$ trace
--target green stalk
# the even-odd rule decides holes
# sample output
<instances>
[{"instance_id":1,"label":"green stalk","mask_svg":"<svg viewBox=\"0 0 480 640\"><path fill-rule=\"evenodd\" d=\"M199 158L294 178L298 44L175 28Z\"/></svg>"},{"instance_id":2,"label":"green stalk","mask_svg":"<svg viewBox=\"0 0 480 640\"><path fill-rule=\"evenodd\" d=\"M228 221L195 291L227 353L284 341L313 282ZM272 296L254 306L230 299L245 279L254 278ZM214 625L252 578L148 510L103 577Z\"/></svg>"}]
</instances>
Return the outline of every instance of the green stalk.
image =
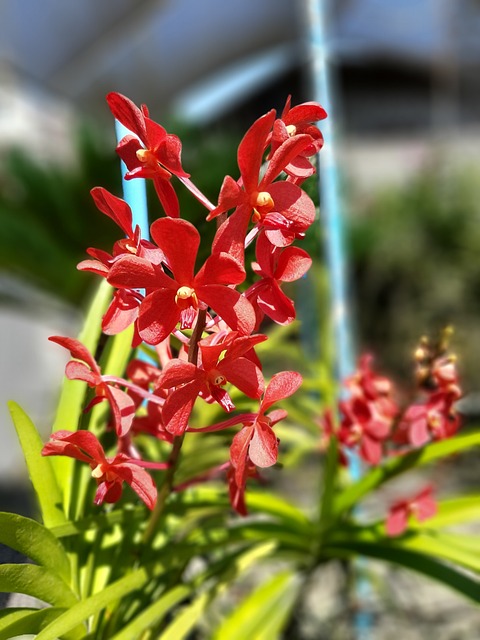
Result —
<instances>
[{"instance_id":1,"label":"green stalk","mask_svg":"<svg viewBox=\"0 0 480 640\"><path fill-rule=\"evenodd\" d=\"M175 473L179 462L181 450L185 435L183 434L174 439L172 449L167 461L169 465L165 474L164 480L158 492L157 501L145 530L142 542L145 548L148 548L155 534L159 522L164 511L167 500L172 491L173 487ZM188 355L188 362L197 364L198 354L198 343L201 339L206 320L206 310L199 310L197 320L191 337Z\"/></svg>"}]
</instances>

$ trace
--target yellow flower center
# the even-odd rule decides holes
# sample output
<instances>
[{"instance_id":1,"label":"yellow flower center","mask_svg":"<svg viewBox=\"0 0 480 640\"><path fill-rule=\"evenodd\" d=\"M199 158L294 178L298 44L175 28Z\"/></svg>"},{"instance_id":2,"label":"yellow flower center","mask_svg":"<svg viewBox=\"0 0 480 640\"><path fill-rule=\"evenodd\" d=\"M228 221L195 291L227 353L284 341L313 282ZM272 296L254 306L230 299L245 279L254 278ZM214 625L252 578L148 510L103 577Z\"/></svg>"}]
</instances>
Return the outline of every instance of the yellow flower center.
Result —
<instances>
[{"instance_id":1,"label":"yellow flower center","mask_svg":"<svg viewBox=\"0 0 480 640\"><path fill-rule=\"evenodd\" d=\"M290 138L291 137L295 135L297 130L295 125L291 124L286 126L286 130Z\"/></svg>"},{"instance_id":2,"label":"yellow flower center","mask_svg":"<svg viewBox=\"0 0 480 640\"><path fill-rule=\"evenodd\" d=\"M270 212L274 207L274 201L269 192L258 192L252 199L253 212L252 217L252 221L256 223L260 222L263 216Z\"/></svg>"}]
</instances>

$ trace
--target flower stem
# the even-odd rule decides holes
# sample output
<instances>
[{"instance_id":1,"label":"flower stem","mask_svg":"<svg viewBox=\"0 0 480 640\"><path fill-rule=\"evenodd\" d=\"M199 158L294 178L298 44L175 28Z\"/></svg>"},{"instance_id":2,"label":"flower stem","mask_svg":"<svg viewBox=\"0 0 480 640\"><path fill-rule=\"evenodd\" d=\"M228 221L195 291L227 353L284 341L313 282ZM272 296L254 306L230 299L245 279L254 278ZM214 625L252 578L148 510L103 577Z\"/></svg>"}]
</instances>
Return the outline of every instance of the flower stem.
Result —
<instances>
[{"instance_id":1,"label":"flower stem","mask_svg":"<svg viewBox=\"0 0 480 640\"><path fill-rule=\"evenodd\" d=\"M172 491L175 473L178 465L181 450L185 436L185 433L174 439L172 448L169 457L167 461L168 465L163 482L159 489L156 503L143 536L142 543L147 547L151 542L165 508L166 503L169 496ZM197 320L191 337L188 355L188 361L196 365L198 356L198 344L201 338L206 321L206 310L198 310Z\"/></svg>"}]
</instances>

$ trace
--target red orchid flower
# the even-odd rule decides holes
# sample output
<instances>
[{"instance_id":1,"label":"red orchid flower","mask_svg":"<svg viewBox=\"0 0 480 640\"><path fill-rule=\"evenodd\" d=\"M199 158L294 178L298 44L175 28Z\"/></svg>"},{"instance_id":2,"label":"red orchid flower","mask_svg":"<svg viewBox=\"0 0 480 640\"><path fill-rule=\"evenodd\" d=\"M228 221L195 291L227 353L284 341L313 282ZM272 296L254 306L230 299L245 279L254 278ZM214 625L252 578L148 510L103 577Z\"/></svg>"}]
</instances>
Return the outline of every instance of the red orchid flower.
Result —
<instances>
[{"instance_id":1,"label":"red orchid flower","mask_svg":"<svg viewBox=\"0 0 480 640\"><path fill-rule=\"evenodd\" d=\"M257 239L256 248L257 263L252 263L252 269L261 279L255 283L245 292L245 296L252 302L257 314L257 327L259 326L265 314L278 324L285 325L291 323L296 317L294 302L281 290L280 283L294 281L302 277L310 268L312 261L307 252L297 247L287 247L283 249L273 246L262 232Z\"/></svg>"},{"instance_id":2,"label":"red orchid flower","mask_svg":"<svg viewBox=\"0 0 480 640\"><path fill-rule=\"evenodd\" d=\"M88 411L97 403L105 399L109 402L117 436L124 436L130 428L135 412L135 404L132 398L124 391L105 380L97 363L86 347L76 339L58 336L52 336L48 339L69 350L73 359L67 363L65 371L66 377L71 380L80 380L86 382L88 386L95 389L95 396L84 411Z\"/></svg>"},{"instance_id":3,"label":"red orchid flower","mask_svg":"<svg viewBox=\"0 0 480 640\"><path fill-rule=\"evenodd\" d=\"M409 444L415 447L420 447L432 440L442 440L452 436L459 430L461 423L460 415L456 411L454 406L459 397L456 392L452 393L441 390L431 393L424 404L413 404L405 411L394 435L395 442L402 444Z\"/></svg>"},{"instance_id":4,"label":"red orchid flower","mask_svg":"<svg viewBox=\"0 0 480 640\"><path fill-rule=\"evenodd\" d=\"M206 399L210 396L228 412L234 410L235 406L225 388L226 383L231 383L250 398L259 398L264 390L264 381L259 367L247 356L254 346L267 339L265 335L239 336L237 332L231 332L222 340L214 342L215 335L199 342L199 366L176 359L170 361L163 370L157 382L158 387L166 389L177 388L168 395L162 412L163 420L167 430L174 435L181 435L185 430L196 399L200 395Z\"/></svg>"},{"instance_id":5,"label":"red orchid flower","mask_svg":"<svg viewBox=\"0 0 480 640\"><path fill-rule=\"evenodd\" d=\"M191 328L199 308L209 306L233 329L243 334L250 334L255 324L255 315L251 303L237 291L229 286L241 283L245 277L245 271L230 255L217 253L210 256L199 271L194 275L195 262L200 242L200 234L190 222L180 219L160 218L151 225L151 236L164 254L171 277L158 266L143 258L132 255L121 256L112 266L107 279L113 286L133 290L143 287L147 293L140 305L138 324L139 335L145 342L155 345L167 338L179 321L182 329Z\"/></svg>"},{"instance_id":6,"label":"red orchid flower","mask_svg":"<svg viewBox=\"0 0 480 640\"><path fill-rule=\"evenodd\" d=\"M238 148L237 158L241 176L238 182L229 176L224 179L219 196L218 206L209 213L207 221L235 207L234 212L223 224L217 232L213 246L213 251L224 251L231 254L238 260L243 262L244 242L250 219L259 227L264 228L270 242L277 246L285 246L291 244L296 237L302 237L315 218L315 207L310 198L296 185L290 182L274 181L284 169L312 141L309 135L299 135L285 141L273 154L264 175L260 179L260 171L264 153L275 118L275 111L271 110L255 122L246 133Z\"/></svg>"},{"instance_id":7,"label":"red orchid flower","mask_svg":"<svg viewBox=\"0 0 480 640\"><path fill-rule=\"evenodd\" d=\"M315 170L308 158L319 152L324 142L322 133L314 123L327 118L327 112L316 102L306 102L291 108L291 96L288 96L281 118L275 120L270 141L271 149L268 158L288 139L297 135L306 134L311 137L311 143L294 158L290 162L284 169L287 174L302 181L314 174Z\"/></svg>"},{"instance_id":8,"label":"red orchid flower","mask_svg":"<svg viewBox=\"0 0 480 640\"><path fill-rule=\"evenodd\" d=\"M237 484L238 477L235 469L230 462L227 471L227 479L230 503L233 509L240 515L244 516L248 515L245 498L246 484L249 478L261 479L256 466L251 461L247 461L245 468L245 471L241 480L241 485Z\"/></svg>"},{"instance_id":9,"label":"red orchid flower","mask_svg":"<svg viewBox=\"0 0 480 640\"><path fill-rule=\"evenodd\" d=\"M115 118L135 135L126 135L117 146L117 153L126 164L128 171L125 175L126 180L138 177L152 179L159 199L167 215L174 217L179 217L179 205L176 193L170 182L171 174L181 178L188 178L189 174L184 171L181 164L181 141L176 135L168 134L162 126L150 119L147 107L143 104L140 109L128 98L118 93L112 92L107 95L107 102L111 111Z\"/></svg>"},{"instance_id":10,"label":"red orchid flower","mask_svg":"<svg viewBox=\"0 0 480 640\"><path fill-rule=\"evenodd\" d=\"M291 371L284 371L274 375L267 386L258 411L253 420L245 419L243 428L234 436L230 450L230 459L235 471L235 482L238 487L244 486L245 477L248 472L248 466L249 460L258 467L263 468L271 466L276 463L278 455L278 440L272 428L278 422L286 417L287 412L281 409L273 410L268 415L264 414L273 404L290 396L298 389L302 382L302 378L299 373Z\"/></svg>"},{"instance_id":11,"label":"red orchid flower","mask_svg":"<svg viewBox=\"0 0 480 640\"><path fill-rule=\"evenodd\" d=\"M427 486L415 496L411 498L401 500L393 504L390 508L386 522L386 531L389 536L396 536L400 535L407 529L409 517L413 517L420 522L422 522L434 516L437 512L437 504L433 496L433 487Z\"/></svg>"},{"instance_id":12,"label":"red orchid flower","mask_svg":"<svg viewBox=\"0 0 480 640\"><path fill-rule=\"evenodd\" d=\"M61 455L70 457L89 464L92 470L92 476L96 481L98 486L95 497L94 503L100 506L103 502L116 503L121 497L124 482L128 483L150 510L154 508L157 496L156 487L152 479L142 466L148 465L131 459L122 453L116 455L112 458L107 458L101 445L93 433L84 430L73 432L61 430L52 434L49 442L45 444L42 450L42 456ZM168 465L163 463L150 465L154 469L165 469Z\"/></svg>"},{"instance_id":13,"label":"red orchid flower","mask_svg":"<svg viewBox=\"0 0 480 640\"><path fill-rule=\"evenodd\" d=\"M390 435L394 416L388 413L383 413L380 407L373 401L369 402L364 398L355 396L348 400L340 402L340 409L343 415L338 433L339 441L348 448L358 448L359 455L366 462L373 465L379 464L383 454L383 443Z\"/></svg>"}]
</instances>

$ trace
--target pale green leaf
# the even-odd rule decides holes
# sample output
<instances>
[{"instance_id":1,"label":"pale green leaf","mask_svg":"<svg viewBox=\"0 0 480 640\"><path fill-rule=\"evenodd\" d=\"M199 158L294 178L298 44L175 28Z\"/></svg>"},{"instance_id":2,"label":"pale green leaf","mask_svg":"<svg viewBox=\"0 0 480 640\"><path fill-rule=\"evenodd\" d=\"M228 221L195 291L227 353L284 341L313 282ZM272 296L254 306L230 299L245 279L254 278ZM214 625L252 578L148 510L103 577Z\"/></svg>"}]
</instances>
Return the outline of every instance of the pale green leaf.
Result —
<instances>
[{"instance_id":1,"label":"pale green leaf","mask_svg":"<svg viewBox=\"0 0 480 640\"><path fill-rule=\"evenodd\" d=\"M4 564L0 566L0 592L15 593L20 593L32 596L56 607L68 607L76 603L77 599L66 583L56 575L43 567L29 564Z\"/></svg>"},{"instance_id":2,"label":"pale green leaf","mask_svg":"<svg viewBox=\"0 0 480 640\"><path fill-rule=\"evenodd\" d=\"M64 608L51 607L40 609L23 608L11 608L0 611L0 640L10 640L15 637L21 637L39 633L43 628L49 624L65 610ZM84 630L77 629L63 636L63 640L83 640L85 636Z\"/></svg>"},{"instance_id":3,"label":"pale green leaf","mask_svg":"<svg viewBox=\"0 0 480 640\"><path fill-rule=\"evenodd\" d=\"M141 637L141 634L152 626L161 622L166 615L180 602L186 598L191 592L191 587L184 585L179 585L161 595L154 603L147 607L117 634L111 640L136 640Z\"/></svg>"},{"instance_id":4,"label":"pale green leaf","mask_svg":"<svg viewBox=\"0 0 480 640\"><path fill-rule=\"evenodd\" d=\"M221 559L217 564L210 567L205 574L197 579L198 586L213 581L213 585L207 590L202 592L178 613L173 621L164 631L158 640L183 640L197 624L214 598L233 584L236 579L262 559L271 555L276 546L274 542L268 541L249 548L245 551L240 551Z\"/></svg>"},{"instance_id":5,"label":"pale green leaf","mask_svg":"<svg viewBox=\"0 0 480 640\"><path fill-rule=\"evenodd\" d=\"M33 423L21 407L14 402L9 402L9 407L26 462L30 478L37 496L44 524L48 527L64 523L66 519L62 509L62 499L59 487L57 483L50 457L42 457L41 453L43 443Z\"/></svg>"},{"instance_id":6,"label":"pale green leaf","mask_svg":"<svg viewBox=\"0 0 480 640\"><path fill-rule=\"evenodd\" d=\"M12 513L6 513L0 512L0 543L8 546L22 554L56 574L68 583L70 579L70 564L64 548L54 535L45 527L34 520Z\"/></svg>"},{"instance_id":7,"label":"pale green leaf","mask_svg":"<svg viewBox=\"0 0 480 640\"><path fill-rule=\"evenodd\" d=\"M144 586L154 577L163 572L164 567L157 565L154 570L144 566L111 584L101 591L72 606L49 625L38 635L37 640L54 640L73 629L85 620L91 616L99 613L108 605L112 602L118 600Z\"/></svg>"},{"instance_id":8,"label":"pale green leaf","mask_svg":"<svg viewBox=\"0 0 480 640\"><path fill-rule=\"evenodd\" d=\"M280 637L281 632L289 617L297 597L300 585L299 576L291 571L284 571L274 576L249 594L245 600L235 607L230 616L226 618L215 633L214 640L243 640L247 638L251 640L274 640Z\"/></svg>"},{"instance_id":9,"label":"pale green leaf","mask_svg":"<svg viewBox=\"0 0 480 640\"><path fill-rule=\"evenodd\" d=\"M458 524L475 520L480 521L480 495L461 496L451 499L442 501L438 503L438 511L436 515L422 522L412 521L410 526L416 528L421 528L435 529Z\"/></svg>"},{"instance_id":10,"label":"pale green leaf","mask_svg":"<svg viewBox=\"0 0 480 640\"><path fill-rule=\"evenodd\" d=\"M374 468L367 473L357 482L338 494L334 502L334 511L337 516L341 515L344 511L350 509L368 493L387 481L413 468L417 468L437 460L473 447L480 445L480 431L468 434L456 436L445 440L433 443L404 455L395 457Z\"/></svg>"},{"instance_id":11,"label":"pale green leaf","mask_svg":"<svg viewBox=\"0 0 480 640\"><path fill-rule=\"evenodd\" d=\"M359 555L381 559L413 570L446 585L474 601L480 604L480 579L476 576L467 573L464 569L460 569L434 557L387 543L359 542L353 540L329 545L322 550L327 557L335 557L346 558Z\"/></svg>"}]
</instances>

